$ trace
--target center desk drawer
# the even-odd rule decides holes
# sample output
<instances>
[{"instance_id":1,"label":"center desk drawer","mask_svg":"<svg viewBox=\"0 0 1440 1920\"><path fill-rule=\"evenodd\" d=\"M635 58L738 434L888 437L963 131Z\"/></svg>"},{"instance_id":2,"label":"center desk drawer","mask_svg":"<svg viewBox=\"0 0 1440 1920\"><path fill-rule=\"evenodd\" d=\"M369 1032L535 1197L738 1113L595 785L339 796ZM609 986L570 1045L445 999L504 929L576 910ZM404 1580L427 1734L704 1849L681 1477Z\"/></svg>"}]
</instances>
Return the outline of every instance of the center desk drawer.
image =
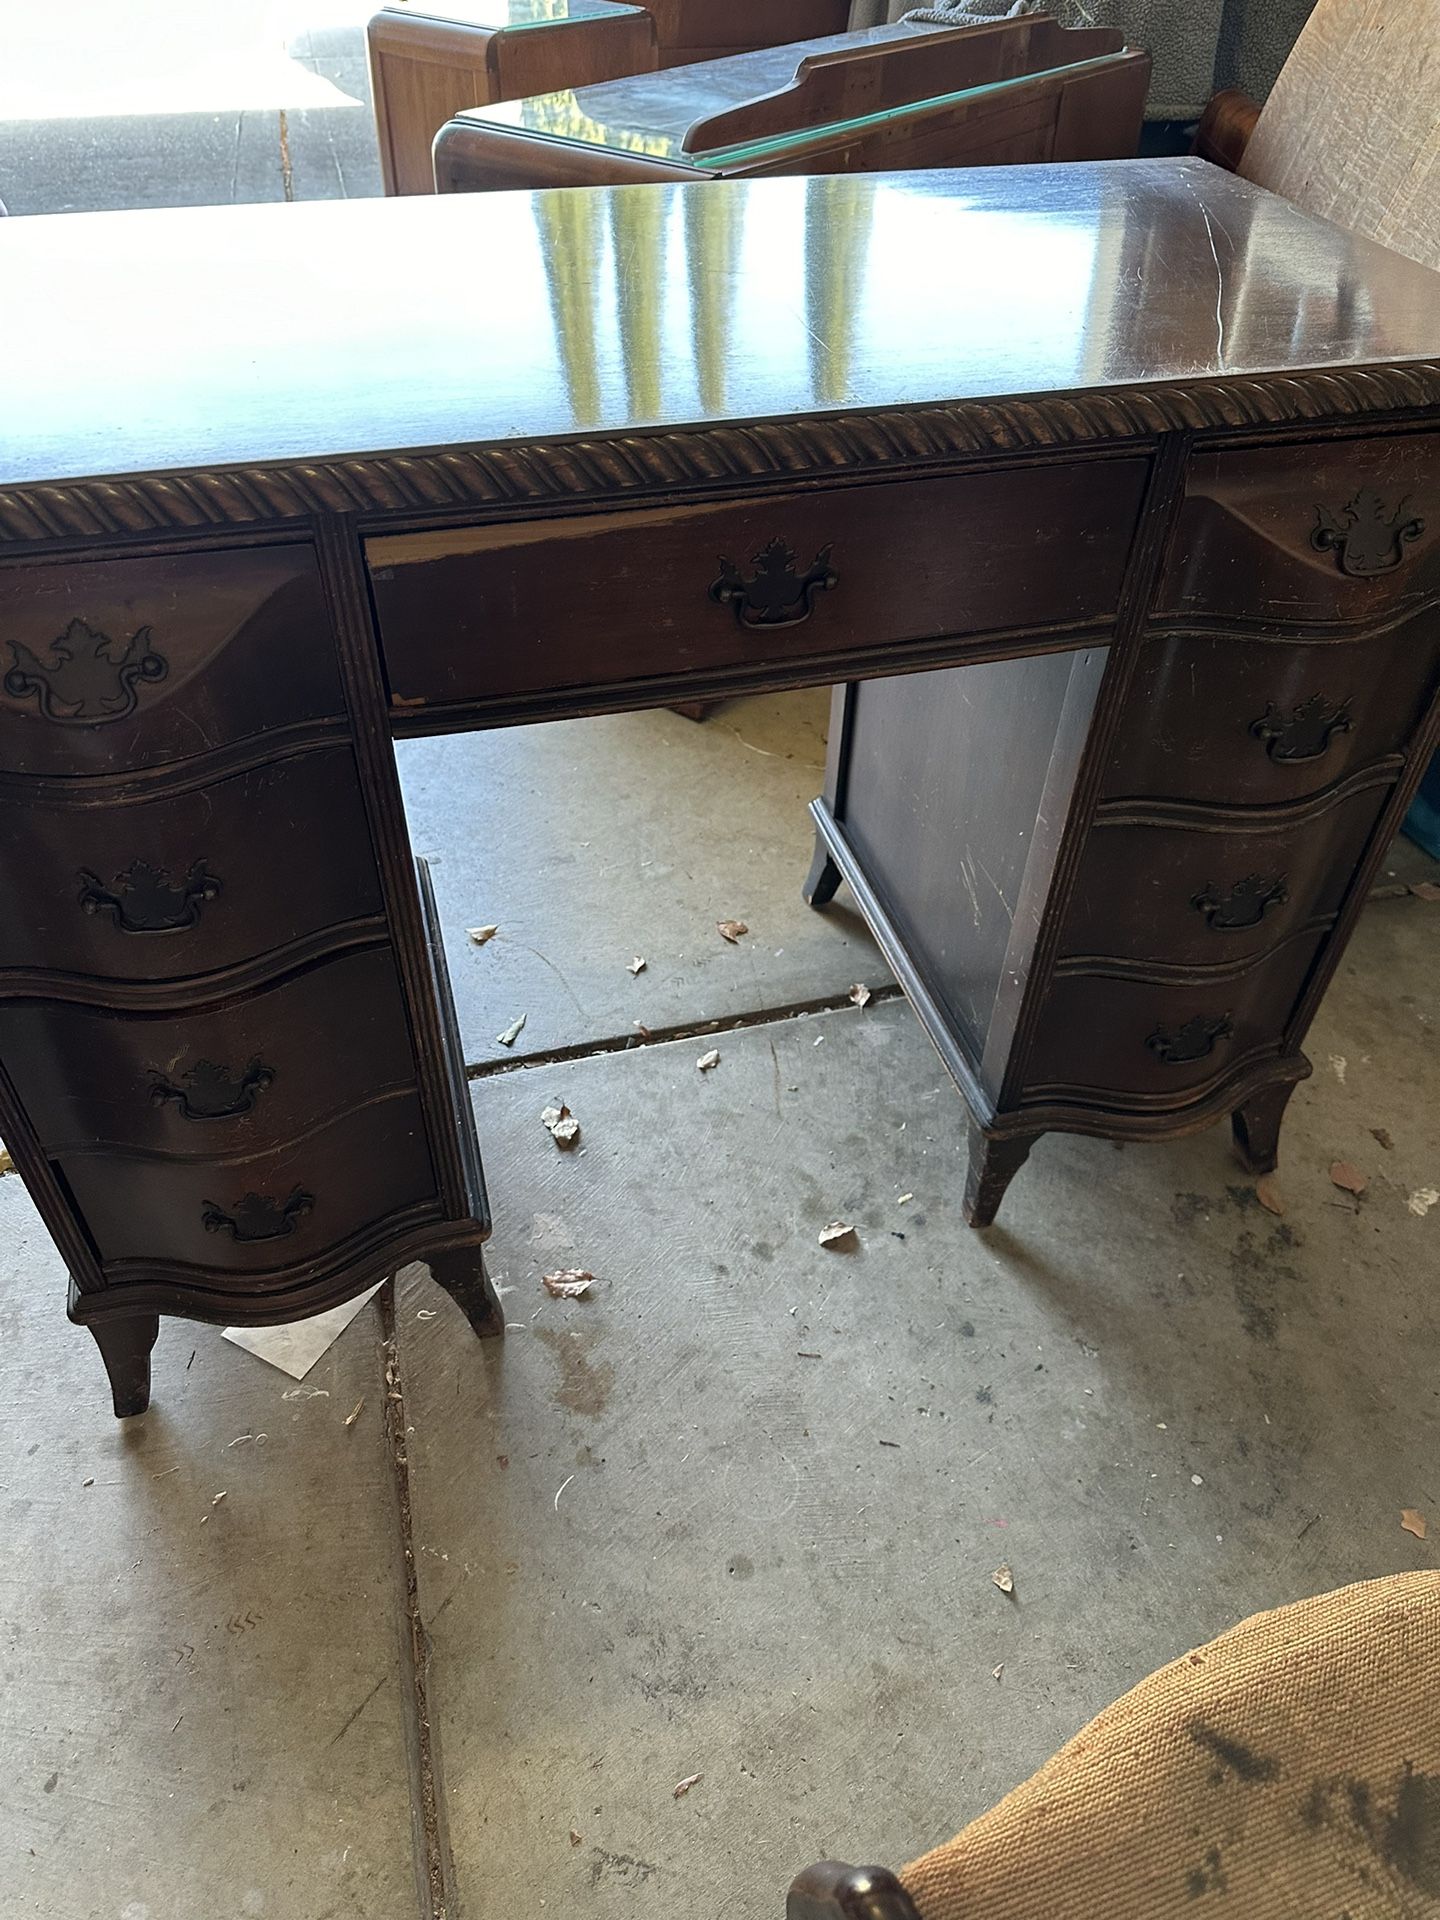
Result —
<instances>
[{"instance_id":1,"label":"center desk drawer","mask_svg":"<svg viewBox=\"0 0 1440 1920\"><path fill-rule=\"evenodd\" d=\"M366 547L390 686L398 705L475 701L582 685L588 688L959 634L1099 622L1114 614L1148 468L1143 457L1063 466L1018 465L979 474L768 495L744 502L616 512L374 538Z\"/></svg>"}]
</instances>

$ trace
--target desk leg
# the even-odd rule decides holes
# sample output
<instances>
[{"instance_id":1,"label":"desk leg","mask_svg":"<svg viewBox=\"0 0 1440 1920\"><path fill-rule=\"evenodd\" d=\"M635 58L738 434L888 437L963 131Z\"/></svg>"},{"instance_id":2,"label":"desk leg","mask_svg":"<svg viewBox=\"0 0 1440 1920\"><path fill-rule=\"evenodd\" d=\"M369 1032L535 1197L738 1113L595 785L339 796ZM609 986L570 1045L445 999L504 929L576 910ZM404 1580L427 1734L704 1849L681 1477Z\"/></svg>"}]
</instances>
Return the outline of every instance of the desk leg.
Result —
<instances>
[{"instance_id":1,"label":"desk leg","mask_svg":"<svg viewBox=\"0 0 1440 1920\"><path fill-rule=\"evenodd\" d=\"M501 1303L486 1272L482 1246L478 1244L427 1256L426 1261L433 1279L462 1309L476 1334L483 1339L503 1335L504 1321Z\"/></svg>"},{"instance_id":2,"label":"desk leg","mask_svg":"<svg viewBox=\"0 0 1440 1920\"><path fill-rule=\"evenodd\" d=\"M90 1323L90 1330L100 1351L111 1385L115 1417L124 1418L144 1413L149 1406L151 1386L150 1356L159 1334L159 1315L155 1313L132 1313L109 1316Z\"/></svg>"},{"instance_id":3,"label":"desk leg","mask_svg":"<svg viewBox=\"0 0 1440 1920\"><path fill-rule=\"evenodd\" d=\"M985 1228L992 1224L1010 1182L1023 1165L1040 1134L1028 1133L997 1138L988 1135L972 1121L969 1136L969 1156L962 1208L966 1223L974 1228Z\"/></svg>"},{"instance_id":4,"label":"desk leg","mask_svg":"<svg viewBox=\"0 0 1440 1920\"><path fill-rule=\"evenodd\" d=\"M1288 1081L1262 1089L1232 1114L1232 1130L1237 1153L1243 1165L1251 1174L1261 1175L1274 1171L1278 1161L1278 1135L1286 1107L1295 1087L1295 1082Z\"/></svg>"}]
</instances>

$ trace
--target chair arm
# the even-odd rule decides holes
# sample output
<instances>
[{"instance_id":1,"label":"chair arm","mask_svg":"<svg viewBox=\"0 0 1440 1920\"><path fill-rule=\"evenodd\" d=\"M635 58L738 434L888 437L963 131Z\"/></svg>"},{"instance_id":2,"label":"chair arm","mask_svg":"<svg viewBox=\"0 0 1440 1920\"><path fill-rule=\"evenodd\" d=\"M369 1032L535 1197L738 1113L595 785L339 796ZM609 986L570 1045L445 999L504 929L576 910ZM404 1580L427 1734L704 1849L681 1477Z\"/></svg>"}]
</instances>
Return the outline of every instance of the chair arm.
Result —
<instances>
[{"instance_id":1,"label":"chair arm","mask_svg":"<svg viewBox=\"0 0 1440 1920\"><path fill-rule=\"evenodd\" d=\"M898 1879L887 1869L876 1867L854 1867L831 1861L818 1864L799 1875L790 1888L787 1904L787 1920L919 1920L918 1912Z\"/></svg>"},{"instance_id":2,"label":"chair arm","mask_svg":"<svg viewBox=\"0 0 1440 1920\"><path fill-rule=\"evenodd\" d=\"M1240 89L1232 88L1215 93L1208 102L1200 119L1192 145L1192 153L1232 172L1237 170L1260 113L1260 105Z\"/></svg>"}]
</instances>

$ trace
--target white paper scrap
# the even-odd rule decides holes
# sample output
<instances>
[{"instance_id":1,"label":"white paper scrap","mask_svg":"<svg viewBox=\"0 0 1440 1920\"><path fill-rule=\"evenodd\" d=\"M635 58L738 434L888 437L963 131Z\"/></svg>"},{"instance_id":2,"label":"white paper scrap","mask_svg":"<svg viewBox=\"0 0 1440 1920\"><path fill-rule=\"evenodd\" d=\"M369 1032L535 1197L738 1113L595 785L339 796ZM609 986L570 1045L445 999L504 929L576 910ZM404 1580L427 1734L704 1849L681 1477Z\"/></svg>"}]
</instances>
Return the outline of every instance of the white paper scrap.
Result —
<instances>
[{"instance_id":1,"label":"white paper scrap","mask_svg":"<svg viewBox=\"0 0 1440 1920\"><path fill-rule=\"evenodd\" d=\"M222 1335L226 1340L253 1354L297 1380L302 1380L315 1364L334 1343L378 1290L383 1281L337 1307L298 1322L251 1328L227 1328Z\"/></svg>"}]
</instances>

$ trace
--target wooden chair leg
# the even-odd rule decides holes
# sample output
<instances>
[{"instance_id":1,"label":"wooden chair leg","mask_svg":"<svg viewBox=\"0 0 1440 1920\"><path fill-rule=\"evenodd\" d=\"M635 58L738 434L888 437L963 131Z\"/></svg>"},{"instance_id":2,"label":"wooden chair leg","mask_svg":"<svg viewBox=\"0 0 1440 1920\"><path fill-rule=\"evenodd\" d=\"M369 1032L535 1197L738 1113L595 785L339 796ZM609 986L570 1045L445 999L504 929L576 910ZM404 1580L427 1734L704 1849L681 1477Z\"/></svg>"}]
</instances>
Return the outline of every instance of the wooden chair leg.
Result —
<instances>
[{"instance_id":1,"label":"wooden chair leg","mask_svg":"<svg viewBox=\"0 0 1440 1920\"><path fill-rule=\"evenodd\" d=\"M498 1337L504 1333L503 1309L486 1272L482 1246L475 1244L427 1256L426 1263L434 1280L462 1309L476 1334L482 1338Z\"/></svg>"},{"instance_id":2,"label":"wooden chair leg","mask_svg":"<svg viewBox=\"0 0 1440 1920\"><path fill-rule=\"evenodd\" d=\"M1278 1137L1282 1119L1296 1083L1288 1081L1261 1090L1232 1113L1232 1131L1237 1155L1249 1173L1261 1175L1274 1171L1278 1160Z\"/></svg>"},{"instance_id":3,"label":"wooden chair leg","mask_svg":"<svg viewBox=\"0 0 1440 1920\"><path fill-rule=\"evenodd\" d=\"M673 702L669 710L696 723L703 723L718 702L701 700Z\"/></svg>"},{"instance_id":4,"label":"wooden chair leg","mask_svg":"<svg viewBox=\"0 0 1440 1920\"><path fill-rule=\"evenodd\" d=\"M969 1155L962 1210L966 1223L974 1228L985 1228L992 1224L1010 1182L1023 1165L1040 1134L1033 1133L994 1137L972 1122L969 1139Z\"/></svg>"},{"instance_id":5,"label":"wooden chair leg","mask_svg":"<svg viewBox=\"0 0 1440 1920\"><path fill-rule=\"evenodd\" d=\"M802 898L813 908L822 908L833 898L842 878L840 870L831 856L826 841L817 833L812 864L802 888Z\"/></svg>"},{"instance_id":6,"label":"wooden chair leg","mask_svg":"<svg viewBox=\"0 0 1440 1920\"><path fill-rule=\"evenodd\" d=\"M151 1389L151 1353L158 1337L160 1320L157 1313L114 1314L88 1324L98 1347L110 1382L115 1417L126 1418L143 1414L149 1406Z\"/></svg>"}]
</instances>

